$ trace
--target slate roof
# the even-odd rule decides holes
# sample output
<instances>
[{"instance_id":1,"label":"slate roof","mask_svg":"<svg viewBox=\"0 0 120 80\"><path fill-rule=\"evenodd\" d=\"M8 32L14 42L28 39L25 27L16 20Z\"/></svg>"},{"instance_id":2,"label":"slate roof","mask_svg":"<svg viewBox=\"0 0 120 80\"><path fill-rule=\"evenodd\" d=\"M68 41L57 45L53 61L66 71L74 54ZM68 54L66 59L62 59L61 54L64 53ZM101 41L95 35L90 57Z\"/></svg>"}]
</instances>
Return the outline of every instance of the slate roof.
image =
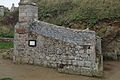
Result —
<instances>
[{"instance_id":1,"label":"slate roof","mask_svg":"<svg viewBox=\"0 0 120 80\"><path fill-rule=\"evenodd\" d=\"M52 38L63 41L75 44L85 45L86 42L86 46L88 44L95 44L95 42L94 42L96 37L96 33L94 31L86 30L79 30L67 28L60 26L55 25L40 21L34 21L34 22L30 24L30 31L34 32L41 35Z\"/></svg>"}]
</instances>

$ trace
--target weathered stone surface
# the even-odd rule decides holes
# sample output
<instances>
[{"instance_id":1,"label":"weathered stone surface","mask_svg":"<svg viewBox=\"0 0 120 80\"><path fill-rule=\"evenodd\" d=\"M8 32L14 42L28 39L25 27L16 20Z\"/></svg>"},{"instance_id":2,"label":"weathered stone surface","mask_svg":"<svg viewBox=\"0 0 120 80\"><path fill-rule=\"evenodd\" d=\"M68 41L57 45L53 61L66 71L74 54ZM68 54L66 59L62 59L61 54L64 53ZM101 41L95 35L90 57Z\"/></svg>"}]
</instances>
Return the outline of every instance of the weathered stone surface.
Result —
<instances>
[{"instance_id":1,"label":"weathered stone surface","mask_svg":"<svg viewBox=\"0 0 120 80\"><path fill-rule=\"evenodd\" d=\"M19 22L29 22L27 23L31 22L36 19L37 21L38 17L38 13L37 15L38 11L38 7L32 4L34 3L30 2L27 4L26 1L24 5L24 2L23 2L19 4L22 6L19 6Z\"/></svg>"}]
</instances>

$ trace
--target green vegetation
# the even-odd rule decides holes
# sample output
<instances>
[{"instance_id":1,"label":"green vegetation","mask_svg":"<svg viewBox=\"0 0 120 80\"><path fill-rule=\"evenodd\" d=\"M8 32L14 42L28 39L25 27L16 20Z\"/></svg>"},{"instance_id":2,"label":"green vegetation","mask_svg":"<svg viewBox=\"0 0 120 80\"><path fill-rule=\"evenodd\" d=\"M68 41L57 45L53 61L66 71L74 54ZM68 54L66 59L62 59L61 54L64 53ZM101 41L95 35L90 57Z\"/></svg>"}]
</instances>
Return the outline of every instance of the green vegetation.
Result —
<instances>
[{"instance_id":1,"label":"green vegetation","mask_svg":"<svg viewBox=\"0 0 120 80\"><path fill-rule=\"evenodd\" d=\"M14 27L15 25L18 21L18 11L14 11L16 12L5 12L5 16L1 17L0 18L0 37L9 38L13 38L14 36Z\"/></svg>"},{"instance_id":2,"label":"green vegetation","mask_svg":"<svg viewBox=\"0 0 120 80\"><path fill-rule=\"evenodd\" d=\"M6 49L13 48L13 42L0 42L0 49Z\"/></svg>"},{"instance_id":3,"label":"green vegetation","mask_svg":"<svg viewBox=\"0 0 120 80\"><path fill-rule=\"evenodd\" d=\"M59 25L64 25L68 27L70 27L71 22L74 22L79 21L90 27L92 27L97 24L100 22L98 21L102 21L107 19L114 20L120 17L120 0L114 0L116 1L112 0L54 0L56 1L52 0L34 0L37 1L39 8L39 19L47 22L53 23Z\"/></svg>"},{"instance_id":4,"label":"green vegetation","mask_svg":"<svg viewBox=\"0 0 120 80\"><path fill-rule=\"evenodd\" d=\"M12 26L8 26L0 25L0 37L5 38L13 38L14 36L14 30Z\"/></svg>"},{"instance_id":5,"label":"green vegetation","mask_svg":"<svg viewBox=\"0 0 120 80\"><path fill-rule=\"evenodd\" d=\"M18 21L18 10L14 12L5 12L5 15L1 18L0 19L0 23L1 25L5 25L14 26Z\"/></svg>"},{"instance_id":6,"label":"green vegetation","mask_svg":"<svg viewBox=\"0 0 120 80\"><path fill-rule=\"evenodd\" d=\"M83 29L87 27L94 28L97 23L98 25L100 21L110 20L114 20L113 21L120 18L120 0L89 0L35 0L33 1L37 2L39 9L39 20L45 21L51 23L62 26L70 27L75 28L72 24L77 23L78 23L82 26L79 26L79 29L83 28ZM0 19L0 22L4 25L15 25L18 20L18 11L14 12L9 14L8 11L4 17Z\"/></svg>"},{"instance_id":7,"label":"green vegetation","mask_svg":"<svg viewBox=\"0 0 120 80\"><path fill-rule=\"evenodd\" d=\"M85 29L86 27L90 27L92 29L96 28L96 24L98 24L102 21L111 20L109 21L113 20L113 21L120 18L120 0L88 0L35 0L33 1L37 2L39 9L39 20L51 23L58 25L67 27L72 28L77 28L75 27L77 26L73 25L77 23L78 26L76 27L79 29ZM5 25L10 25L14 26L18 20L18 11L11 13L6 13L6 15L2 18L1 18L0 22ZM4 35L3 32L2 35Z\"/></svg>"},{"instance_id":8,"label":"green vegetation","mask_svg":"<svg viewBox=\"0 0 120 80\"><path fill-rule=\"evenodd\" d=\"M1 79L0 80L14 80L10 78L3 78Z\"/></svg>"},{"instance_id":9,"label":"green vegetation","mask_svg":"<svg viewBox=\"0 0 120 80\"><path fill-rule=\"evenodd\" d=\"M0 37L5 38L13 38L14 36L14 34L10 32L11 33L4 32L6 33L0 33Z\"/></svg>"}]
</instances>

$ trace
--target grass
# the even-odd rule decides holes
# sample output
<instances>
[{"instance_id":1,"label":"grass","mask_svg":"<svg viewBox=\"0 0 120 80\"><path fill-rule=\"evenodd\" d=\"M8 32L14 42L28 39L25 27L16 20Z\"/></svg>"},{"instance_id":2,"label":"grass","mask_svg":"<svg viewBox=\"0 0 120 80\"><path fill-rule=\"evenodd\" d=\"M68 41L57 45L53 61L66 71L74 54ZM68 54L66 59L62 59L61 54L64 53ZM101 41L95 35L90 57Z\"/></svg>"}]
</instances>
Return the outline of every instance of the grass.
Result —
<instances>
[{"instance_id":1,"label":"grass","mask_svg":"<svg viewBox=\"0 0 120 80\"><path fill-rule=\"evenodd\" d=\"M0 38L13 38L14 36L14 31L12 27L13 26L5 26L0 24ZM0 42L0 49L6 49L13 48L13 42Z\"/></svg>"},{"instance_id":2,"label":"grass","mask_svg":"<svg viewBox=\"0 0 120 80\"><path fill-rule=\"evenodd\" d=\"M0 49L6 49L13 48L13 42L0 42Z\"/></svg>"},{"instance_id":3,"label":"grass","mask_svg":"<svg viewBox=\"0 0 120 80\"><path fill-rule=\"evenodd\" d=\"M66 25L68 28L71 22L79 21L83 21L82 22L87 24L88 26L92 26L96 25L99 21L106 19L115 19L120 17L120 0L114 0L116 1L112 0L34 0L38 2L37 3L39 8L39 19L44 21L59 25Z\"/></svg>"},{"instance_id":4,"label":"grass","mask_svg":"<svg viewBox=\"0 0 120 80\"><path fill-rule=\"evenodd\" d=\"M14 31L13 27L8 25L9 26L1 25L0 23L0 37L3 38L13 38L14 36Z\"/></svg>"},{"instance_id":5,"label":"grass","mask_svg":"<svg viewBox=\"0 0 120 80\"><path fill-rule=\"evenodd\" d=\"M3 32L5 33L0 33L0 37L3 38L13 38L14 37L14 33L10 32L6 33L8 32Z\"/></svg>"},{"instance_id":6,"label":"grass","mask_svg":"<svg viewBox=\"0 0 120 80\"><path fill-rule=\"evenodd\" d=\"M1 79L0 80L14 80L10 78L3 78Z\"/></svg>"}]
</instances>

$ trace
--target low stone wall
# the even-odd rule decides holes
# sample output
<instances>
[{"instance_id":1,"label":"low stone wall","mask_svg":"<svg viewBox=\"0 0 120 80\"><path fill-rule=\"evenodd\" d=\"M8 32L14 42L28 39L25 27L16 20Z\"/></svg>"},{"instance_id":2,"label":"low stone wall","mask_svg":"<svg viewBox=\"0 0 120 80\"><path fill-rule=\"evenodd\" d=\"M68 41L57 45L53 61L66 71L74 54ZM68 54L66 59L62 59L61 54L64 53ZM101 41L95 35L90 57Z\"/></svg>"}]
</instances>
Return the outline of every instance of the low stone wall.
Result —
<instances>
[{"instance_id":1,"label":"low stone wall","mask_svg":"<svg viewBox=\"0 0 120 80\"><path fill-rule=\"evenodd\" d=\"M0 49L0 57L2 57L4 59L11 59L12 61L13 57L13 53L14 49L12 48L10 49Z\"/></svg>"},{"instance_id":2,"label":"low stone wall","mask_svg":"<svg viewBox=\"0 0 120 80\"><path fill-rule=\"evenodd\" d=\"M0 42L13 42L15 40L12 38L0 38Z\"/></svg>"},{"instance_id":3,"label":"low stone wall","mask_svg":"<svg viewBox=\"0 0 120 80\"><path fill-rule=\"evenodd\" d=\"M54 68L61 72L72 74L78 74L90 76L102 76L103 67L102 62L102 58L101 51L99 51L98 55L97 56L96 50L96 46L97 42L96 39L97 39L96 35L94 31L85 30L85 31L76 30L68 29L51 24L50 24L43 22L34 22L28 27L30 32L22 34L16 33L15 36L14 54L13 59L14 57L14 62L19 63L24 63L38 65ZM32 47L28 46L28 41L30 40L35 40L37 41L37 45L36 47ZM99 47L98 46L98 50L100 50ZM99 44L101 43L99 42L98 42Z\"/></svg>"}]
</instances>

